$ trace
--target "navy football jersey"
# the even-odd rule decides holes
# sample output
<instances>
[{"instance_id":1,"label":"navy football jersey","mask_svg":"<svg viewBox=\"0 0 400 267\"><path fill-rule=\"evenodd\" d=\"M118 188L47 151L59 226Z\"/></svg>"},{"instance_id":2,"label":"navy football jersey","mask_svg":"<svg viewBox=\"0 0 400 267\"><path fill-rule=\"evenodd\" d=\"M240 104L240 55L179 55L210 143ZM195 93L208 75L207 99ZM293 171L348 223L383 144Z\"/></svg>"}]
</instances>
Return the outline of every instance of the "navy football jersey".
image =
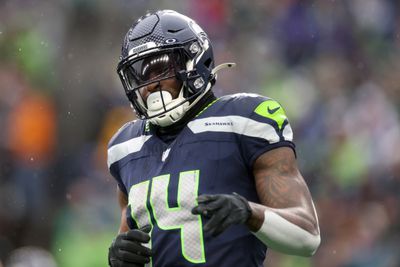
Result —
<instances>
[{"instance_id":1,"label":"navy football jersey","mask_svg":"<svg viewBox=\"0 0 400 267\"><path fill-rule=\"evenodd\" d=\"M117 181L120 188L128 197L128 223L131 228L138 228L148 225L152 226L150 246L154 252L150 266L263 266L267 247L253 235L244 224L231 226L219 236L213 237L202 231L206 219L198 215L191 214L191 209L197 205L197 196L204 194L216 194L236 192L250 201L259 203L252 168L255 161L261 154L276 147L287 146L294 148L292 130L282 107L274 100L254 94L237 94L218 98L188 123L172 142L164 143L153 131L146 120L139 120L125 124L115 135L110 142L108 150L108 165L111 173Z\"/></svg>"}]
</instances>

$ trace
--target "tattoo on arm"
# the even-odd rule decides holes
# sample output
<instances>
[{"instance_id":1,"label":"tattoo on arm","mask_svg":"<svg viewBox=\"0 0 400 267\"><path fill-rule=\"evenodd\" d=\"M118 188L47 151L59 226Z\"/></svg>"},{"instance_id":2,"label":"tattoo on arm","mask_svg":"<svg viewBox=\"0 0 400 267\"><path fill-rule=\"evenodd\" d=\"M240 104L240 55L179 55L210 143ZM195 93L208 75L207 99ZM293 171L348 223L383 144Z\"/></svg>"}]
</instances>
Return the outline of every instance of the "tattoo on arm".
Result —
<instances>
[{"instance_id":1,"label":"tattoo on arm","mask_svg":"<svg viewBox=\"0 0 400 267\"><path fill-rule=\"evenodd\" d=\"M263 177L256 178L256 184L259 196L262 203L268 204L269 207L274 208L285 208L298 206L299 199L304 195L305 186L299 178L299 173L291 161L286 158L279 158L274 163L273 168L268 168L259 174Z\"/></svg>"},{"instance_id":2,"label":"tattoo on arm","mask_svg":"<svg viewBox=\"0 0 400 267\"><path fill-rule=\"evenodd\" d=\"M261 155L257 160L254 166L254 173L256 186L261 205L250 202L253 212L252 217L248 220L248 225L251 230L259 228L264 220L264 213L265 209L271 209L281 216L302 228L313 233L317 233L318 229L316 216L312 202L311 195L305 182L297 167L293 151L289 148L278 148Z\"/></svg>"}]
</instances>

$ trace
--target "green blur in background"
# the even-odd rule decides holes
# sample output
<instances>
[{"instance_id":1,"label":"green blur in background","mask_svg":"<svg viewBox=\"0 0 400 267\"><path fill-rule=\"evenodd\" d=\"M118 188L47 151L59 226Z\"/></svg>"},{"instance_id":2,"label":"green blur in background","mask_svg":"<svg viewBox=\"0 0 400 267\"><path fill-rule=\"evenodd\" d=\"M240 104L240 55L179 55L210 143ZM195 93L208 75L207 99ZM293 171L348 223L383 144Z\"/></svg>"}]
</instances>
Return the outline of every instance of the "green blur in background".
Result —
<instances>
[{"instance_id":1,"label":"green blur in background","mask_svg":"<svg viewBox=\"0 0 400 267\"><path fill-rule=\"evenodd\" d=\"M274 98L283 106L293 128L299 165L313 196L320 219L322 244L313 258L300 258L268 251L265 266L287 267L291 266L358 267L400 267L400 257L397 252L400 245L400 77L400 4L396 0L276 1L207 0L203 1L124 0L112 1L76 0L46 1L8 0L0 2L0 149L0 267L27 266L27 262L39 267L92 267L107 266L108 247L118 231L120 216L116 195L116 183L108 172L106 161L107 142L115 131L126 122L135 118L126 98L116 72L122 39L134 20L150 10L173 9L195 19L210 36L217 64L224 62L236 62L238 66L219 75L214 91L217 96L241 92L257 93Z\"/></svg>"}]
</instances>

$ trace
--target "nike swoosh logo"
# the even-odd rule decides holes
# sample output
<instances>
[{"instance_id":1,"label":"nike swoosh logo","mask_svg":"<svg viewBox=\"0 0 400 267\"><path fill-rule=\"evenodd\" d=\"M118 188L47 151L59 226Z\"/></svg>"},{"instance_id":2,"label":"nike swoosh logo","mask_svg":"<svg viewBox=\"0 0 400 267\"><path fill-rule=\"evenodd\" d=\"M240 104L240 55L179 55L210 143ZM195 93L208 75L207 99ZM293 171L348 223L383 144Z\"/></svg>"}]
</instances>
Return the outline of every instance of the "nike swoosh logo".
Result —
<instances>
[{"instance_id":1,"label":"nike swoosh logo","mask_svg":"<svg viewBox=\"0 0 400 267\"><path fill-rule=\"evenodd\" d=\"M268 113L272 115L273 114L278 110L281 108L279 106L273 109L270 109L269 105L267 109L268 111Z\"/></svg>"}]
</instances>

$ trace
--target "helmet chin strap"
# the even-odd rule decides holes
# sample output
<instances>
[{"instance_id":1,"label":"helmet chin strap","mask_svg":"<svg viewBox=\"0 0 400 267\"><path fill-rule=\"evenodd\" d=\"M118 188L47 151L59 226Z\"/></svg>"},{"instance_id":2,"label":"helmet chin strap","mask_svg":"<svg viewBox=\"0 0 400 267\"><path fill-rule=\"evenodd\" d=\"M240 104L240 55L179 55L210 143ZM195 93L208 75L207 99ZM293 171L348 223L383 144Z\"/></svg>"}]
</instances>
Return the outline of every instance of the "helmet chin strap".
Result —
<instances>
[{"instance_id":1,"label":"helmet chin strap","mask_svg":"<svg viewBox=\"0 0 400 267\"><path fill-rule=\"evenodd\" d=\"M153 116L161 112L165 109L173 108L173 109L153 118L148 120L153 124L163 127L169 126L179 120L185 114L189 107L189 103L184 101L185 99L183 96L183 87L182 87L179 94L177 98L173 99L171 94L167 91L161 91L155 92L149 95L147 99L148 115ZM179 105L182 101L184 104ZM172 107L177 106L174 108Z\"/></svg>"},{"instance_id":2,"label":"helmet chin strap","mask_svg":"<svg viewBox=\"0 0 400 267\"><path fill-rule=\"evenodd\" d=\"M151 113L159 113L163 108L164 110L164 105L167 106L172 100L172 95L167 91L156 91L158 92L151 93L148 97L146 103L147 101L148 112ZM148 114L151 115L153 114Z\"/></svg>"}]
</instances>

